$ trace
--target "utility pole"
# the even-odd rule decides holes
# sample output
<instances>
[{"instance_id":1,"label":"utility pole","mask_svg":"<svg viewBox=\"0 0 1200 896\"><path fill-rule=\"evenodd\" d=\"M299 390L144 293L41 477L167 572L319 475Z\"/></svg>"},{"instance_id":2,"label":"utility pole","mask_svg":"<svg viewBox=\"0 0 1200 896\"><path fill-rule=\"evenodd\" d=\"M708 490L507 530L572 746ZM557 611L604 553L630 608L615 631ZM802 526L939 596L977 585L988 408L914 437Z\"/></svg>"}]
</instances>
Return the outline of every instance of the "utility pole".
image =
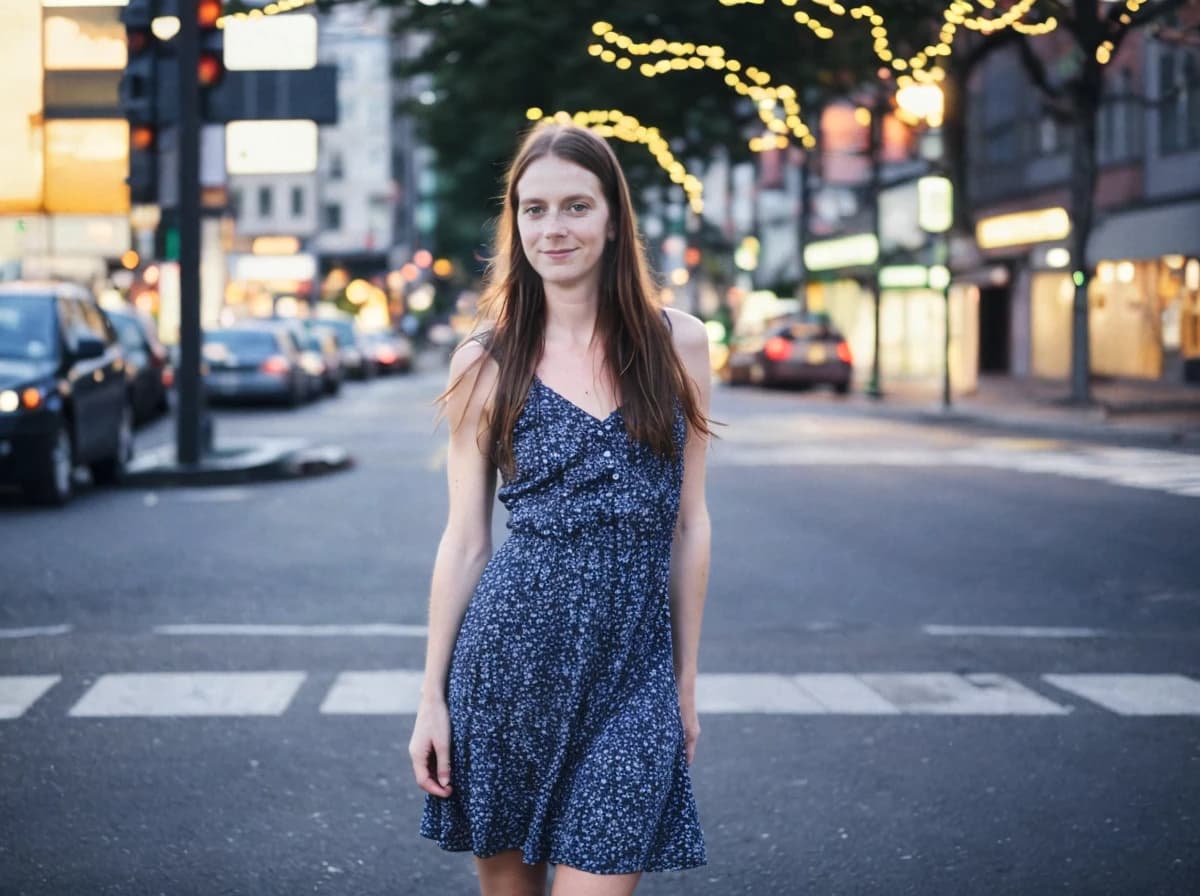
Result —
<instances>
[{"instance_id":1,"label":"utility pole","mask_svg":"<svg viewBox=\"0 0 1200 896\"><path fill-rule=\"evenodd\" d=\"M201 335L200 320L200 199L199 166L200 98L197 70L199 59L199 32L197 0L179 0L180 29L177 37L179 81L178 162L179 271L180 287L180 368L176 382L179 404L177 419L177 462L182 465L198 464L206 446L202 430L203 399L200 372Z\"/></svg>"},{"instance_id":2,"label":"utility pole","mask_svg":"<svg viewBox=\"0 0 1200 896\"><path fill-rule=\"evenodd\" d=\"M869 196L871 215L871 231L878 241L880 233L880 205L882 134L882 120L887 108L883 86L875 87L870 115L868 148L869 170ZM881 323L880 257L882 252L877 252L870 271L870 288L873 299L873 345L871 375L864 394L872 398L881 398L883 394L880 383Z\"/></svg>"}]
</instances>

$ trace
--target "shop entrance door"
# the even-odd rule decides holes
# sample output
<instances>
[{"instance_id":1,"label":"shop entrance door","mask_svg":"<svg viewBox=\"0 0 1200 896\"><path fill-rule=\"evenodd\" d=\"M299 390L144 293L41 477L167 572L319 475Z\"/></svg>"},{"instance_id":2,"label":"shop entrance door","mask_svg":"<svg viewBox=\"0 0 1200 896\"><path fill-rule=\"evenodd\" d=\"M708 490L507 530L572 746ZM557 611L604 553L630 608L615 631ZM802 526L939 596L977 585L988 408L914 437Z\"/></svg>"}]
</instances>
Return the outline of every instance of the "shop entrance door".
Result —
<instances>
[{"instance_id":1,"label":"shop entrance door","mask_svg":"<svg viewBox=\"0 0 1200 896\"><path fill-rule=\"evenodd\" d=\"M1010 369L1010 346L1011 304L1009 287L984 286L979 289L979 369L981 373L1008 373Z\"/></svg>"}]
</instances>

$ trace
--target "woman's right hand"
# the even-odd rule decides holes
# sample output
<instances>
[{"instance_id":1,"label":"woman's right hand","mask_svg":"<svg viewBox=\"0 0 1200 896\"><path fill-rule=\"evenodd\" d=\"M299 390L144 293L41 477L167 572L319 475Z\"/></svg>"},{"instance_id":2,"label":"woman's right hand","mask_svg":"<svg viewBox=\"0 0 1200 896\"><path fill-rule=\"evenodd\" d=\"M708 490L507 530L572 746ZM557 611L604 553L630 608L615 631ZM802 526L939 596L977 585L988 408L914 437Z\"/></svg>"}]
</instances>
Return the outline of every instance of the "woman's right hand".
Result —
<instances>
[{"instance_id":1,"label":"woman's right hand","mask_svg":"<svg viewBox=\"0 0 1200 896\"><path fill-rule=\"evenodd\" d=\"M422 700L419 707L409 748L416 782L421 789L434 796L444 798L451 795L450 738L449 714L445 700Z\"/></svg>"}]
</instances>

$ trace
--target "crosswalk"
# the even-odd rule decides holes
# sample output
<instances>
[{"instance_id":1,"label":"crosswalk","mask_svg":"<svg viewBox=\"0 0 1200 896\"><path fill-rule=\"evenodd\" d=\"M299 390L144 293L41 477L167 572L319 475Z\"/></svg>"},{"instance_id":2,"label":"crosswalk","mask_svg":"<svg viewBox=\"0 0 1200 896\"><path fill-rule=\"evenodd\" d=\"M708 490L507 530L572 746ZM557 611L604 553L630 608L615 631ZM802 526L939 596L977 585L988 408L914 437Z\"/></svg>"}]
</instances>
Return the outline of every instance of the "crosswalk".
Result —
<instances>
[{"instance_id":1,"label":"crosswalk","mask_svg":"<svg viewBox=\"0 0 1200 896\"><path fill-rule=\"evenodd\" d=\"M1048 674L1020 680L999 673L929 673L701 674L697 682L697 708L702 715L740 714L846 716L952 715L959 716L1066 716L1086 707L1120 716L1200 716L1200 680L1177 674ZM303 671L186 672L107 673L89 682L64 712L73 719L219 717L280 717L292 710L295 697L310 677ZM417 670L343 670L327 688L316 712L328 716L412 715L417 711L422 673ZM0 675L0 720L19 720L41 701L53 699L56 690L70 691L74 684L58 675Z\"/></svg>"},{"instance_id":2,"label":"crosswalk","mask_svg":"<svg viewBox=\"0 0 1200 896\"><path fill-rule=\"evenodd\" d=\"M714 467L805 466L941 468L978 468L1083 479L1189 497L1200 497L1200 455L1150 449L1067 444L1052 441L1020 439L987 439L960 445L899 444L899 440L879 439L873 443L847 443L835 422L830 421L817 426L811 421L790 422L771 417L744 419L714 442L709 462Z\"/></svg>"}]
</instances>

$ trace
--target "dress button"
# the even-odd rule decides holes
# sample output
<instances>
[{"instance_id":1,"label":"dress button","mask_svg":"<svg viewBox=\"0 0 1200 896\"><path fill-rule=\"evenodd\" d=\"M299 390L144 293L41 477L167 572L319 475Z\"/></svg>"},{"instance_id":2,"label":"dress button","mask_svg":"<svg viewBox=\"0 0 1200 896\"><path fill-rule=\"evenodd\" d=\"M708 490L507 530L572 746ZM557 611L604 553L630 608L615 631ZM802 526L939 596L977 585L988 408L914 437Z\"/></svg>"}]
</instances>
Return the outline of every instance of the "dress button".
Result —
<instances>
[{"instance_id":1,"label":"dress button","mask_svg":"<svg viewBox=\"0 0 1200 896\"><path fill-rule=\"evenodd\" d=\"M606 449L603 453L603 457L607 458L611 457L611 451L607 450Z\"/></svg>"},{"instance_id":2,"label":"dress button","mask_svg":"<svg viewBox=\"0 0 1200 896\"><path fill-rule=\"evenodd\" d=\"M619 473L615 473L611 476L614 481L620 479L620 475Z\"/></svg>"}]
</instances>

